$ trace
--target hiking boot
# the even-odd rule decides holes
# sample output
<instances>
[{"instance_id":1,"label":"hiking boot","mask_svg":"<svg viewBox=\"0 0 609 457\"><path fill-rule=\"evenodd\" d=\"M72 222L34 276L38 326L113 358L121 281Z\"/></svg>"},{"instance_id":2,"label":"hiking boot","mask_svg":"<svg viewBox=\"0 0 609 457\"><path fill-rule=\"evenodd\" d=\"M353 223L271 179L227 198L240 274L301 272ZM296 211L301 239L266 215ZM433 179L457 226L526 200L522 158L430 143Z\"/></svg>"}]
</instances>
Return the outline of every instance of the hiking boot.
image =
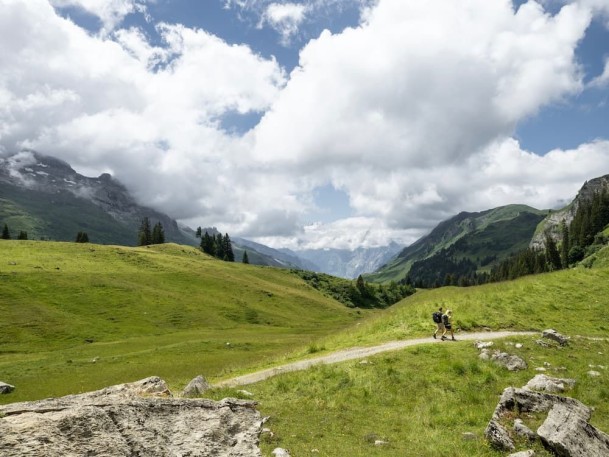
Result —
<instances>
[{"instance_id":1,"label":"hiking boot","mask_svg":"<svg viewBox=\"0 0 609 457\"><path fill-rule=\"evenodd\" d=\"M442 341L446 340L446 338L447 337L443 336L441 338Z\"/></svg>"},{"instance_id":2,"label":"hiking boot","mask_svg":"<svg viewBox=\"0 0 609 457\"><path fill-rule=\"evenodd\" d=\"M436 334L435 333L432 335L435 340L436 338Z\"/></svg>"},{"instance_id":3,"label":"hiking boot","mask_svg":"<svg viewBox=\"0 0 609 457\"><path fill-rule=\"evenodd\" d=\"M456 339L454 337L450 340L455 341L456 341Z\"/></svg>"}]
</instances>

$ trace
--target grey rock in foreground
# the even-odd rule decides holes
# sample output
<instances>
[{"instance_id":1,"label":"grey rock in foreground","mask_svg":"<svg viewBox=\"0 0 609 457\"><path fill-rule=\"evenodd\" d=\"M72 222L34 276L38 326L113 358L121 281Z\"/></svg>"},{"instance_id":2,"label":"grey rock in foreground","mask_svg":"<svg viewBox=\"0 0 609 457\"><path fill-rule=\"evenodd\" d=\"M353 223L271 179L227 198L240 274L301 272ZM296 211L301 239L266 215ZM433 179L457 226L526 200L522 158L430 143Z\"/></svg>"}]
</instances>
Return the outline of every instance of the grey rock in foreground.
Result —
<instances>
[{"instance_id":1,"label":"grey rock in foreground","mask_svg":"<svg viewBox=\"0 0 609 457\"><path fill-rule=\"evenodd\" d=\"M563 457L604 457L609 456L609 436L588 423L591 416L591 409L575 399L544 393L510 387L505 389L485 432L485 436L495 448L511 451L516 448L505 423L514 413L543 412L548 413L545 422L537 429L537 434L546 448L550 449L555 455Z\"/></svg>"},{"instance_id":2,"label":"grey rock in foreground","mask_svg":"<svg viewBox=\"0 0 609 457\"><path fill-rule=\"evenodd\" d=\"M182 394L183 397L196 397L202 395L206 391L210 389L210 386L206 380L201 374L190 381L183 391Z\"/></svg>"},{"instance_id":3,"label":"grey rock in foreground","mask_svg":"<svg viewBox=\"0 0 609 457\"><path fill-rule=\"evenodd\" d=\"M96 455L107 457L153 456L190 457L216 456L223 457L256 457L261 455L258 445L258 439L262 424L260 414L256 411L254 402L232 399L225 399L219 402L202 399L173 399L164 382L158 378L148 378L136 383L115 386L95 392L39 401L10 404L0 407L0 454L4 457L38 456L53 457Z\"/></svg>"}]
</instances>

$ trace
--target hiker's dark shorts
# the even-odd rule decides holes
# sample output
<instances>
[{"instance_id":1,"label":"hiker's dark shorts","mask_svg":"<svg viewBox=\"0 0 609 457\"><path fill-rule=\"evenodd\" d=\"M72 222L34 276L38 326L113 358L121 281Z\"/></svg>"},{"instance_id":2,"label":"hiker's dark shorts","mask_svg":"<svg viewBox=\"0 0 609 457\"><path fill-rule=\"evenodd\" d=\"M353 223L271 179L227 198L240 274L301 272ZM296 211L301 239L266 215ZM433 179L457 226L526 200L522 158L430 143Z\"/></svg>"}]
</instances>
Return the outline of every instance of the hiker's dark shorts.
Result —
<instances>
[{"instance_id":1,"label":"hiker's dark shorts","mask_svg":"<svg viewBox=\"0 0 609 457\"><path fill-rule=\"evenodd\" d=\"M445 324L444 326L447 330L451 330L452 326L452 324Z\"/></svg>"}]
</instances>

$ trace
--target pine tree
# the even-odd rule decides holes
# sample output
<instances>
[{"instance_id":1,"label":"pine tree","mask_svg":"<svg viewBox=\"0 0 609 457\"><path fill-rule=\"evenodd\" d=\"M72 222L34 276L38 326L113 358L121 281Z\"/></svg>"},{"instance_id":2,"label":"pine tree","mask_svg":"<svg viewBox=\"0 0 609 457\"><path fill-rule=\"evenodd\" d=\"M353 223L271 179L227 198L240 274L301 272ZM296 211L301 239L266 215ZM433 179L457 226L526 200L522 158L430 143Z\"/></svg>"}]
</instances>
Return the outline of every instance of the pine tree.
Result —
<instances>
[{"instance_id":1,"label":"pine tree","mask_svg":"<svg viewBox=\"0 0 609 457\"><path fill-rule=\"evenodd\" d=\"M548 235L546 235L546 243L545 241L546 249L546 255L547 261L552 271L556 270L560 270L562 268L560 256L554 240Z\"/></svg>"},{"instance_id":2,"label":"pine tree","mask_svg":"<svg viewBox=\"0 0 609 457\"><path fill-rule=\"evenodd\" d=\"M202 236L202 230L200 226L198 228L197 226L196 233L196 238L201 238Z\"/></svg>"},{"instance_id":3,"label":"pine tree","mask_svg":"<svg viewBox=\"0 0 609 457\"><path fill-rule=\"evenodd\" d=\"M214 239L209 234L206 230L205 232L201 239L201 248L203 252L209 255L214 255Z\"/></svg>"},{"instance_id":4,"label":"pine tree","mask_svg":"<svg viewBox=\"0 0 609 457\"><path fill-rule=\"evenodd\" d=\"M162 222L157 222L153 228L153 229L151 237L151 244L163 244L165 241L165 236L163 227L161 223Z\"/></svg>"},{"instance_id":5,"label":"pine tree","mask_svg":"<svg viewBox=\"0 0 609 457\"><path fill-rule=\"evenodd\" d=\"M138 246L146 246L151 244L152 238L150 222L148 217L144 217L141 222L140 228L138 234Z\"/></svg>"},{"instance_id":6,"label":"pine tree","mask_svg":"<svg viewBox=\"0 0 609 457\"><path fill-rule=\"evenodd\" d=\"M23 231L20 231L18 236L18 240L28 240L28 237L27 232Z\"/></svg>"},{"instance_id":7,"label":"pine tree","mask_svg":"<svg viewBox=\"0 0 609 457\"><path fill-rule=\"evenodd\" d=\"M224 260L226 254L225 251L224 247L223 236L219 233L218 233L215 238L214 251L214 256L219 259Z\"/></svg>"},{"instance_id":8,"label":"pine tree","mask_svg":"<svg viewBox=\"0 0 609 457\"><path fill-rule=\"evenodd\" d=\"M249 260L247 252L248 251L244 251L243 257L242 259L242 263L247 264L249 264Z\"/></svg>"},{"instance_id":9,"label":"pine tree","mask_svg":"<svg viewBox=\"0 0 609 457\"><path fill-rule=\"evenodd\" d=\"M89 238L87 232L79 231L76 237L76 242L79 243L87 243L89 242Z\"/></svg>"},{"instance_id":10,"label":"pine tree","mask_svg":"<svg viewBox=\"0 0 609 457\"><path fill-rule=\"evenodd\" d=\"M569 264L569 256L570 244L569 229L564 219L561 223L562 240L561 247L561 261L564 268L567 268Z\"/></svg>"},{"instance_id":11,"label":"pine tree","mask_svg":"<svg viewBox=\"0 0 609 457\"><path fill-rule=\"evenodd\" d=\"M2 232L2 236L1 238L6 240L11 239L11 237L9 229L7 224L5 222L4 227Z\"/></svg>"},{"instance_id":12,"label":"pine tree","mask_svg":"<svg viewBox=\"0 0 609 457\"><path fill-rule=\"evenodd\" d=\"M235 259L233 250L229 235L226 232L225 234L222 241L224 253L223 260L225 260L230 262L234 262Z\"/></svg>"}]
</instances>

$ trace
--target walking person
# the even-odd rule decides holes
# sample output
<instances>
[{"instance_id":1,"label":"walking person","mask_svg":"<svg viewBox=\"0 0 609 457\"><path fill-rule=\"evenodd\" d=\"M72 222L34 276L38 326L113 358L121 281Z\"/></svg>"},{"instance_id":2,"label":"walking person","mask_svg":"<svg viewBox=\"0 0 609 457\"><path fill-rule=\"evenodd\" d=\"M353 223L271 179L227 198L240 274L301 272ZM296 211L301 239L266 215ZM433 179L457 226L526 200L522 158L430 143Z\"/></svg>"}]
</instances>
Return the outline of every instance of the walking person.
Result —
<instances>
[{"instance_id":1,"label":"walking person","mask_svg":"<svg viewBox=\"0 0 609 457\"><path fill-rule=\"evenodd\" d=\"M442 321L444 328L444 330L441 337L441 340L446 340L447 338L445 336L447 331L449 330L451 335L451 340L456 341L454 337L454 333L452 327L452 312L449 308L446 312L446 314L442 315Z\"/></svg>"},{"instance_id":2,"label":"walking person","mask_svg":"<svg viewBox=\"0 0 609 457\"><path fill-rule=\"evenodd\" d=\"M433 338L436 339L437 333L440 332L444 332L444 325L442 321L442 317L443 313L442 308L441 306L438 311L434 312L432 315L433 320L437 327L434 333L433 334Z\"/></svg>"}]
</instances>

